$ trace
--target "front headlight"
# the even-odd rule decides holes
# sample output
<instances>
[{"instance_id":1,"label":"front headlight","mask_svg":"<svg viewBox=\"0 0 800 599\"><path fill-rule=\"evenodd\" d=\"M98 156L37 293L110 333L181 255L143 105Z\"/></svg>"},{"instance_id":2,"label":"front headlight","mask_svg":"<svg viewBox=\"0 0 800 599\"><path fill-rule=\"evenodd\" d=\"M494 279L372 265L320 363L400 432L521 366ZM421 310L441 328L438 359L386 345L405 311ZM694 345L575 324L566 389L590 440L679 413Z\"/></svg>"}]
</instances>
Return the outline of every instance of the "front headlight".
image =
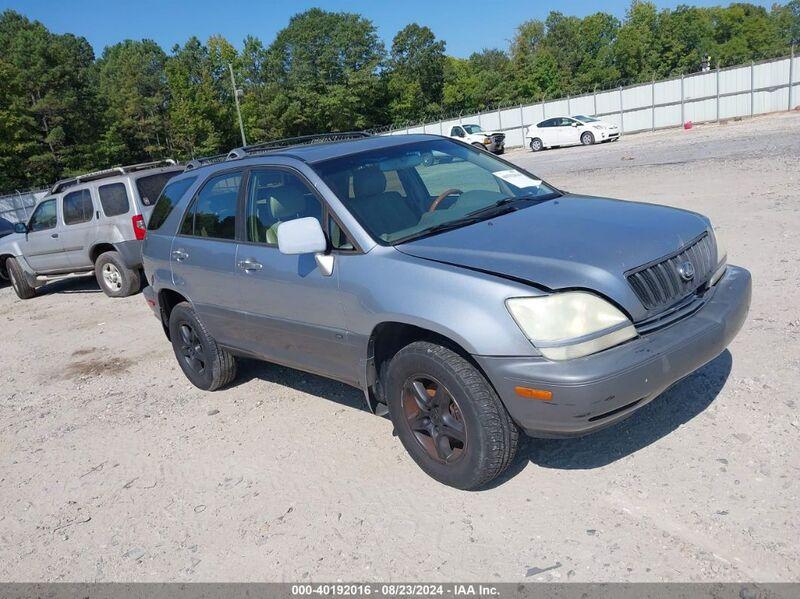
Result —
<instances>
[{"instance_id":1,"label":"front headlight","mask_svg":"<svg viewBox=\"0 0 800 599\"><path fill-rule=\"evenodd\" d=\"M636 331L629 319L618 309L598 296L585 292L575 291L535 297L511 298L505 301L509 312L523 332L545 357L554 360L564 360L585 356L615 346L636 336Z\"/></svg>"},{"instance_id":2,"label":"front headlight","mask_svg":"<svg viewBox=\"0 0 800 599\"><path fill-rule=\"evenodd\" d=\"M491 140L489 137L485 137L483 141L483 144L486 145L491 144Z\"/></svg>"},{"instance_id":3,"label":"front headlight","mask_svg":"<svg viewBox=\"0 0 800 599\"><path fill-rule=\"evenodd\" d=\"M721 279L725 272L727 267L727 248L723 238L718 228L713 227L714 236L717 254L717 268L710 280L709 286L713 286Z\"/></svg>"}]
</instances>

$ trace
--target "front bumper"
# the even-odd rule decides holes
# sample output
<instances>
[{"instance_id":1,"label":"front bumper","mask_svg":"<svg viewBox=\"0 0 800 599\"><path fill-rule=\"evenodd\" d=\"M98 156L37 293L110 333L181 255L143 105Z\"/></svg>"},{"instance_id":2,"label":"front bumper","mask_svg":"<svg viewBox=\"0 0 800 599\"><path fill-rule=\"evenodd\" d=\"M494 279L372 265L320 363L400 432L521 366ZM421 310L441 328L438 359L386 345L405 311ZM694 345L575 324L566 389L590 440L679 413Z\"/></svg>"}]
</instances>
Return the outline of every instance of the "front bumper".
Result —
<instances>
[{"instance_id":1,"label":"front bumper","mask_svg":"<svg viewBox=\"0 0 800 599\"><path fill-rule=\"evenodd\" d=\"M475 356L494 386L512 417L531 437L565 437L580 436L618 422L655 398L674 383L706 364L722 353L741 328L749 309L751 294L751 277L747 270L729 265L725 275L710 292L705 304L694 314L664 328L642 336L616 347L582 358L558 362L539 357L497 357ZM517 386L552 391L552 399L548 401L522 398L514 392Z\"/></svg>"},{"instance_id":2,"label":"front bumper","mask_svg":"<svg viewBox=\"0 0 800 599\"><path fill-rule=\"evenodd\" d=\"M493 153L502 153L504 150L505 141L499 142L493 142L488 144L484 144L484 147L489 151Z\"/></svg>"}]
</instances>

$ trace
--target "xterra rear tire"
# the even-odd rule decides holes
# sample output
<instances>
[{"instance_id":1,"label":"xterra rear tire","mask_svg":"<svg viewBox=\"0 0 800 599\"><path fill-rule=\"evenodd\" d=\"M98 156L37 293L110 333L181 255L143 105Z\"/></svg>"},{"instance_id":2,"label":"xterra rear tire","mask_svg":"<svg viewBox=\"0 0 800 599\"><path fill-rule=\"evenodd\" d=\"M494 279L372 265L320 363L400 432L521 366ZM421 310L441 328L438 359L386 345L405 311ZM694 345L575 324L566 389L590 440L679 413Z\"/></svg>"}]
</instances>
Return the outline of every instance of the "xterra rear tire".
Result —
<instances>
[{"instance_id":1,"label":"xterra rear tire","mask_svg":"<svg viewBox=\"0 0 800 599\"><path fill-rule=\"evenodd\" d=\"M501 474L511 463L516 453L519 441L519 431L492 387L476 367L460 355L445 347L430 342L414 342L399 351L391 360L386 373L386 397L392 422L404 447L423 471L443 484L468 491L481 488Z\"/></svg>"},{"instance_id":2,"label":"xterra rear tire","mask_svg":"<svg viewBox=\"0 0 800 599\"><path fill-rule=\"evenodd\" d=\"M95 262L95 275L99 285L106 295L114 298L130 296L140 290L141 284L139 272L126 266L118 252L114 251L108 251L100 255Z\"/></svg>"},{"instance_id":3,"label":"xterra rear tire","mask_svg":"<svg viewBox=\"0 0 800 599\"><path fill-rule=\"evenodd\" d=\"M188 302L182 302L172 309L169 320L169 330L174 352L180 366L187 378L197 387L206 391L214 391L230 383L236 376L236 361L232 354L218 346L216 341L209 333Z\"/></svg>"},{"instance_id":4,"label":"xterra rear tire","mask_svg":"<svg viewBox=\"0 0 800 599\"><path fill-rule=\"evenodd\" d=\"M14 257L9 257L6 261L6 269L11 284L15 292L19 298L24 300L33 298L36 293L36 289L30 285L22 269Z\"/></svg>"}]
</instances>

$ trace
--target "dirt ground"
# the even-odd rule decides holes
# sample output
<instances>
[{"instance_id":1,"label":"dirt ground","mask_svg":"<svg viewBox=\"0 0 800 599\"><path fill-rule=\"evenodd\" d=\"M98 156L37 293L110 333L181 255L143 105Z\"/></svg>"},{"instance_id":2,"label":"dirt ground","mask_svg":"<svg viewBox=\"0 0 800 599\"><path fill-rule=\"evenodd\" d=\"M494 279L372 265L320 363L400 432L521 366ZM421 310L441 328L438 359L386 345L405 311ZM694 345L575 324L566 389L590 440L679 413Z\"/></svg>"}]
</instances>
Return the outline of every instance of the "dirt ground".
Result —
<instances>
[{"instance_id":1,"label":"dirt ground","mask_svg":"<svg viewBox=\"0 0 800 599\"><path fill-rule=\"evenodd\" d=\"M192 387L179 370L166 339L141 296L111 301L87 278L50 284L35 300L20 302L8 286L0 290L0 581L252 581L341 580L636 581L800 581L800 293L800 113L625 137L618 143L531 153L518 149L507 157L569 191L663 203L707 213L725 232L731 262L751 269L754 280L753 306L746 325L727 352L616 427L579 440L530 441L504 479L489 489L471 494L441 486L422 473L406 455L387 420L369 415L357 390L293 370L246 360L232 388L207 394Z\"/></svg>"}]
</instances>

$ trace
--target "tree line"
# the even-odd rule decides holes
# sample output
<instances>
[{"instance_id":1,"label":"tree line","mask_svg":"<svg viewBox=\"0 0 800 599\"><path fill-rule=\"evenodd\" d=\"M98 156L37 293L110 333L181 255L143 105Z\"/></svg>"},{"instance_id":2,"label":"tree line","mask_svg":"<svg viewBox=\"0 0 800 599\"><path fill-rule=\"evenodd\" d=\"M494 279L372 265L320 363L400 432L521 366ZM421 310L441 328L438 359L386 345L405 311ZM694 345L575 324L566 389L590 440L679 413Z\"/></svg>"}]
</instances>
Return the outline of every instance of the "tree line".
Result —
<instances>
[{"instance_id":1,"label":"tree line","mask_svg":"<svg viewBox=\"0 0 800 599\"><path fill-rule=\"evenodd\" d=\"M327 131L356 130L435 118L445 113L475 112L500 103L523 103L698 71L707 56L722 67L786 55L791 44L800 40L800 0L765 8L745 3L706 8L687 6L660 10L651 2L634 0L622 20L601 11L581 18L552 11L545 19L524 21L513 31L507 48L488 48L463 59L447 55L446 44L427 27L413 22L397 33L387 49L372 22L358 14L312 9L294 16L267 46L255 36L247 36L239 51L221 35L202 41L194 37L166 52L152 40L127 40L105 48L98 58L84 37L50 32L44 25L9 9L0 15L0 190L25 189L48 184L68 174L169 156L181 159L224 152L241 144L229 71L231 64L241 95L241 111L248 142Z\"/></svg>"}]
</instances>

